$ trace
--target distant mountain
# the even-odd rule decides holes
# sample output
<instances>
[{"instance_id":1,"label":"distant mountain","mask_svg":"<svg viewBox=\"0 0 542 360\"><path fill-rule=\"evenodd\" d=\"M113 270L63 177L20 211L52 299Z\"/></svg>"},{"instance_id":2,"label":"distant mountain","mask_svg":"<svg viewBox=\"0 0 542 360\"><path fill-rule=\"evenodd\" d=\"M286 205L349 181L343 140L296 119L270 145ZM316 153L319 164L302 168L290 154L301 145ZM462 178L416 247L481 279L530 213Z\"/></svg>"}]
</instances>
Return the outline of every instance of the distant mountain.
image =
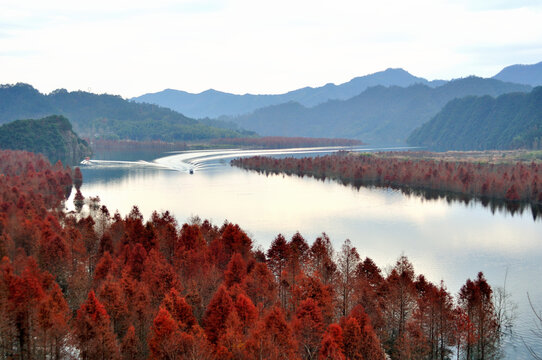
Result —
<instances>
[{"instance_id":1,"label":"distant mountain","mask_svg":"<svg viewBox=\"0 0 542 360\"><path fill-rule=\"evenodd\" d=\"M334 100L309 108L295 102L291 102L259 109L252 113L229 119L242 127L257 132L263 136L297 136L355 138L374 145L403 145L411 131L433 117L450 100L470 95L488 95L495 96L511 92L528 92L532 88L528 86L501 82L500 80L470 77L451 81L435 88L420 84L404 88L395 86L389 87L379 86L369 88L359 95L347 100Z\"/></svg>"},{"instance_id":2,"label":"distant mountain","mask_svg":"<svg viewBox=\"0 0 542 360\"><path fill-rule=\"evenodd\" d=\"M424 84L430 86L441 86L445 81L430 81L414 76L402 69L390 69L361 77L357 77L346 83L338 85L329 83L321 87L307 87L278 95L254 95L250 94L238 95L212 90L208 90L201 93L195 94L177 90L168 89L155 93L147 94L131 99L137 102L142 102L154 104L170 108L191 117L199 118L238 115L251 112L259 108L294 101L308 107L314 106L332 99L344 100L360 94L369 87L378 85L406 87L415 84Z\"/></svg>"},{"instance_id":3,"label":"distant mountain","mask_svg":"<svg viewBox=\"0 0 542 360\"><path fill-rule=\"evenodd\" d=\"M65 117L53 115L39 120L19 120L5 124L0 127L0 149L22 150L44 154L53 164L60 160L65 164L77 164L86 156L90 156L92 152L87 142L78 137L73 131L71 123Z\"/></svg>"},{"instance_id":4,"label":"distant mountain","mask_svg":"<svg viewBox=\"0 0 542 360\"><path fill-rule=\"evenodd\" d=\"M140 104L123 99L119 96L107 95L99 95L81 91L69 92L63 89L56 90L47 95L42 94L30 85L26 84L0 85L0 124L19 119L39 118L54 114L66 116L71 120L74 128L81 136L114 139L184 141L222 137L235 137L253 135L249 132L233 129L227 123L221 128L192 119L169 109L149 104ZM221 123L217 120L215 124Z\"/></svg>"},{"instance_id":5,"label":"distant mountain","mask_svg":"<svg viewBox=\"0 0 542 360\"><path fill-rule=\"evenodd\" d=\"M534 149L542 149L542 87L537 87L527 94L523 93L505 94L495 98L489 96L477 97L468 97L451 101L430 121L414 131L408 139L408 143L415 146L425 146L431 149L440 150L475 150L529 148Z\"/></svg>"},{"instance_id":6,"label":"distant mountain","mask_svg":"<svg viewBox=\"0 0 542 360\"><path fill-rule=\"evenodd\" d=\"M529 65L514 65L506 67L493 77L493 78L498 80L522 84L526 84L532 86L542 86L542 62L538 62L540 63Z\"/></svg>"}]
</instances>

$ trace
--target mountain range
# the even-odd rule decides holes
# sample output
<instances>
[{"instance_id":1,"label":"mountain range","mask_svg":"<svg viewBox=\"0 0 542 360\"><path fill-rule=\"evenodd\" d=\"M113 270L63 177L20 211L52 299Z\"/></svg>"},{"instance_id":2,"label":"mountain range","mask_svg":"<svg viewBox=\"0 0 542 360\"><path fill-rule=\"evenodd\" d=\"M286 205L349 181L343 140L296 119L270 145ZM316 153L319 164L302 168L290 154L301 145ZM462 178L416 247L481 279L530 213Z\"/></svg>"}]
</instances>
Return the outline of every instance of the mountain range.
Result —
<instances>
[{"instance_id":1,"label":"mountain range","mask_svg":"<svg viewBox=\"0 0 542 360\"><path fill-rule=\"evenodd\" d=\"M345 83L337 85L330 83L320 87L307 87L276 95L255 95L251 94L239 95L210 89L197 94L178 90L168 89L159 92L145 94L131 99L134 101L150 103L170 108L187 116L195 118L217 118L221 116L237 116L252 112L260 108L294 101L306 107L312 107L330 100L345 100L358 95L368 88L374 86L393 86L406 87L416 84L422 84L431 87L443 86L448 81L440 80L429 81L421 77L415 76L400 68L390 69L355 78ZM505 68L493 77L498 80L532 86L542 85L542 62L534 65L513 65Z\"/></svg>"},{"instance_id":2,"label":"mountain range","mask_svg":"<svg viewBox=\"0 0 542 360\"><path fill-rule=\"evenodd\" d=\"M151 93L132 98L133 101L150 103L170 108L191 117L198 118L242 115L260 108L293 101L307 107L311 107L332 99L345 100L355 96L372 86L396 86L405 87L415 84L423 84L429 86L440 86L446 81L429 81L423 78L414 76L402 69L390 69L372 74L355 78L345 83L338 85L329 83L321 87L306 87L278 95L255 95L251 94L239 95L217 91L212 89L196 94L178 90L168 89L155 93Z\"/></svg>"},{"instance_id":3,"label":"mountain range","mask_svg":"<svg viewBox=\"0 0 542 360\"><path fill-rule=\"evenodd\" d=\"M497 96L505 93L518 92L530 92L531 86L503 82L495 79L487 79L475 77L469 77L451 81L437 87L420 84L403 87L393 86L389 87L379 86L369 88L360 94L347 100L331 100L317 106L308 108L296 102L291 102L259 109L251 113L228 119L241 127L266 136L340 137L358 139L373 145L403 145L411 131L428 121L435 115L451 100L471 95L484 95Z\"/></svg>"},{"instance_id":4,"label":"mountain range","mask_svg":"<svg viewBox=\"0 0 542 360\"><path fill-rule=\"evenodd\" d=\"M100 95L81 91L69 92L63 89L56 90L47 95L41 93L30 85L21 83L13 85L0 85L0 125L14 120L46 117L50 115L62 115L68 118L72 123L75 131L82 136L92 138L144 140L185 141L225 137L251 136L255 134L234 128L234 125L219 127L190 118L170 109L150 104L142 104L129 101L117 96L104 94Z\"/></svg>"}]
</instances>

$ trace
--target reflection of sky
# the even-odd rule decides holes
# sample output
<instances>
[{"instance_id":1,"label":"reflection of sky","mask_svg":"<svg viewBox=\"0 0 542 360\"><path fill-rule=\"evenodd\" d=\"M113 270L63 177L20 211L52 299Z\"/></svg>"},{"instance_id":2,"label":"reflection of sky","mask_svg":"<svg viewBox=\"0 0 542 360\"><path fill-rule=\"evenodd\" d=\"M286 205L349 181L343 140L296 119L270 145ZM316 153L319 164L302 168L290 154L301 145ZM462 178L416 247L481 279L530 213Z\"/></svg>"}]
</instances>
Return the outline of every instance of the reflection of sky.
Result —
<instances>
[{"instance_id":1,"label":"reflection of sky","mask_svg":"<svg viewBox=\"0 0 542 360\"><path fill-rule=\"evenodd\" d=\"M84 181L82 191L85 196L98 195L111 212L117 209L124 215L136 204L147 218L153 210L170 210L181 223L194 215L210 219L219 226L225 219L237 223L251 235L255 242L267 248L278 232L290 237L298 230L310 243L323 232L328 233L337 251L345 239L350 238L362 257L369 256L381 267L391 264L403 253L413 262L417 273L424 273L431 281L438 282L443 279L451 292L455 294L468 278L473 278L482 270L493 286L502 285L508 268L508 286L519 305L524 317L528 316L527 290L538 304L542 305L542 294L536 281L542 276L542 242L542 221L534 221L529 212L515 216L502 212L494 213L473 201L468 205L455 202L449 205L445 200L429 201L416 196L406 196L397 191L382 189L353 188L331 182L293 176L273 175L267 176L232 167L226 162L215 161L200 167L193 176L186 172L136 166L132 167L92 167L83 169ZM522 321L522 326L531 326L530 322Z\"/></svg>"}]
</instances>

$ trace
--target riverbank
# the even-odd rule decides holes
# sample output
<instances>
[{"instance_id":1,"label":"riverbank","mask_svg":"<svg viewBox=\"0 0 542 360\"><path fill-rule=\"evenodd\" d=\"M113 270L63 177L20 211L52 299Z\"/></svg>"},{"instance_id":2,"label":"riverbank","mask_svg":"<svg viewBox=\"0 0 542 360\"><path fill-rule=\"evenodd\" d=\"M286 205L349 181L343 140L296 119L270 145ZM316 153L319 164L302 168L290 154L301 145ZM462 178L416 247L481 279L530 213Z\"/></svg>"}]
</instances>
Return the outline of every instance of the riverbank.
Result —
<instances>
[{"instance_id":1,"label":"riverbank","mask_svg":"<svg viewBox=\"0 0 542 360\"><path fill-rule=\"evenodd\" d=\"M440 192L444 196L450 194L479 198L483 201L491 200L504 201L514 204L519 203L529 203L538 206L542 203L542 162L538 159L540 152L502 151L491 151L487 152L449 152L445 153L411 152L349 153L345 152L319 157L291 158L277 159L259 156L248 158L234 159L231 164L242 168L265 172L292 174L300 176L310 176L320 179L330 179L357 186L368 185L390 187L410 191Z\"/></svg>"}]
</instances>

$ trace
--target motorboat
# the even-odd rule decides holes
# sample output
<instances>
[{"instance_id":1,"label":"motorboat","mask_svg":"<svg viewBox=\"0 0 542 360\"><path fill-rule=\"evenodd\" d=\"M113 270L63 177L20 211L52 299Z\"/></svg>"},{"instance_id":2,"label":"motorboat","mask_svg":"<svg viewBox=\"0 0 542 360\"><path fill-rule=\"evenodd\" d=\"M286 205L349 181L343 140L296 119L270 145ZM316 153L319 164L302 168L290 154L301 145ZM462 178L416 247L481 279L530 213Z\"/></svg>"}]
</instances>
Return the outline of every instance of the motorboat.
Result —
<instances>
[{"instance_id":1,"label":"motorboat","mask_svg":"<svg viewBox=\"0 0 542 360\"><path fill-rule=\"evenodd\" d=\"M90 158L91 157L85 157L85 159L80 162L80 166L81 165L87 166L92 165Z\"/></svg>"}]
</instances>

